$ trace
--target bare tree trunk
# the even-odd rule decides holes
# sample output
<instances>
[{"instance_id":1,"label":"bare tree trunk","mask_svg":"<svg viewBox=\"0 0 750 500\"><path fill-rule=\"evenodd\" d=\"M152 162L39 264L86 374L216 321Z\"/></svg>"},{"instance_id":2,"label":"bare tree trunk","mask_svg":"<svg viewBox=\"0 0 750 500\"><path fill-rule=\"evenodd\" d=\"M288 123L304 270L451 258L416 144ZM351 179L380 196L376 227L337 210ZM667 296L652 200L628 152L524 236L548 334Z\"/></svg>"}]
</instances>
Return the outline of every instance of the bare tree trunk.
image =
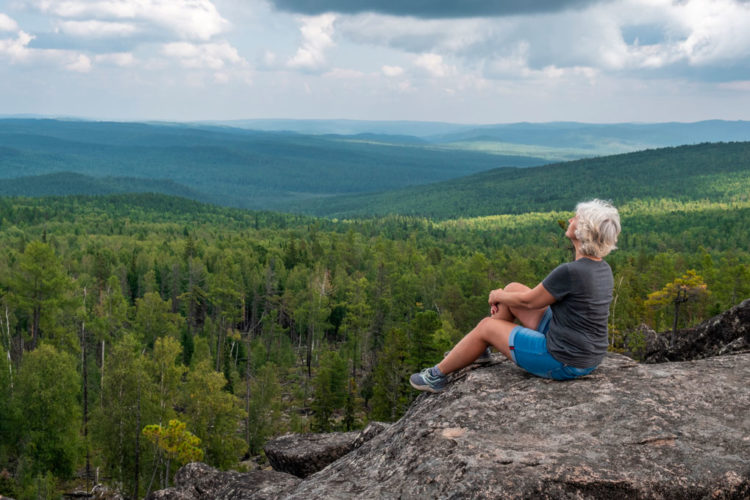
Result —
<instances>
[{"instance_id":1,"label":"bare tree trunk","mask_svg":"<svg viewBox=\"0 0 750 500\"><path fill-rule=\"evenodd\" d=\"M139 479L140 473L139 469L140 465L140 446L139 442L140 440L141 418L141 392L140 375L139 375L137 391L137 400L136 423L135 450L135 457L134 476L135 484L133 498L137 499L139 490Z\"/></svg>"},{"instance_id":2,"label":"bare tree trunk","mask_svg":"<svg viewBox=\"0 0 750 500\"><path fill-rule=\"evenodd\" d=\"M105 364L104 366L105 360L105 341L103 338L101 346L101 366L100 389L100 404L103 408L103 396L104 378Z\"/></svg>"},{"instance_id":3,"label":"bare tree trunk","mask_svg":"<svg viewBox=\"0 0 750 500\"><path fill-rule=\"evenodd\" d=\"M9 322L9 314L7 304L5 307L5 323L8 345L8 349L6 354L8 363L9 375L9 380L11 392L13 391L13 377L12 360L11 351L13 346L10 333Z\"/></svg>"},{"instance_id":4,"label":"bare tree trunk","mask_svg":"<svg viewBox=\"0 0 750 500\"><path fill-rule=\"evenodd\" d=\"M86 451L86 464L85 468L86 478L86 491L89 491L90 465L90 454L88 438L88 374L86 358L87 356L87 344L84 319L81 326L82 376L83 374L83 428ZM86 289L84 286L83 293L83 313L85 318L85 312Z\"/></svg>"}]
</instances>

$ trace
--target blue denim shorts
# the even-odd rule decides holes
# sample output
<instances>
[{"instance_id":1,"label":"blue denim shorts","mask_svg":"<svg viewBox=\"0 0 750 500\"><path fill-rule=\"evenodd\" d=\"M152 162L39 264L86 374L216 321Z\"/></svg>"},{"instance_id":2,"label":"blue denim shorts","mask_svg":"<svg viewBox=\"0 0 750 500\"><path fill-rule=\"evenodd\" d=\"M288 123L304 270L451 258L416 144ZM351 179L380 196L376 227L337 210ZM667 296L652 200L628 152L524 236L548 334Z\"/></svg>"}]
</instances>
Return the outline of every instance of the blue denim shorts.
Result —
<instances>
[{"instance_id":1,"label":"blue denim shorts","mask_svg":"<svg viewBox=\"0 0 750 500\"><path fill-rule=\"evenodd\" d=\"M521 326L517 326L510 332L509 341L510 352L515 363L520 367L536 376L558 380L571 380L591 373L597 367L579 368L564 364L554 358L547 350L546 337L552 316L552 309L548 307L543 316L536 330L531 329Z\"/></svg>"}]
</instances>

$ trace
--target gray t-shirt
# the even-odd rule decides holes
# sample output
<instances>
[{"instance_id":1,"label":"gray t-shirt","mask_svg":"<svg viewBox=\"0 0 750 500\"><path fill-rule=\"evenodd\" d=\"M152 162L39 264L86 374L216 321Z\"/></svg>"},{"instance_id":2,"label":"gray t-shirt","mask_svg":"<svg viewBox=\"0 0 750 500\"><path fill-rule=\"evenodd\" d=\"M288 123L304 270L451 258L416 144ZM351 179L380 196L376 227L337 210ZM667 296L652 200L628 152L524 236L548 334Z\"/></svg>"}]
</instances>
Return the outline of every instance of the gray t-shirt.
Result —
<instances>
[{"instance_id":1,"label":"gray t-shirt","mask_svg":"<svg viewBox=\"0 0 750 500\"><path fill-rule=\"evenodd\" d=\"M599 364L607 351L608 343L608 323L609 305L612 299L613 277L611 269L605 261L596 261L586 258L581 258L575 261L563 264L554 269L543 281L542 285L557 301L550 306L553 314L547 338L547 349L554 358L563 363L579 368L587 368Z\"/></svg>"}]
</instances>

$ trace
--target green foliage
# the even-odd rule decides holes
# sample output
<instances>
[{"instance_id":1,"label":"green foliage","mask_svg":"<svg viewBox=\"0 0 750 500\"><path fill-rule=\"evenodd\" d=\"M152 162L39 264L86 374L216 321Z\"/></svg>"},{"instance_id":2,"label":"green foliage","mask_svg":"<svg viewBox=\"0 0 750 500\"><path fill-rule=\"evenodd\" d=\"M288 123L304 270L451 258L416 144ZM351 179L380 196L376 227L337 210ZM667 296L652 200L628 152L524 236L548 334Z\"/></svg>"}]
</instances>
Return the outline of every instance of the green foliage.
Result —
<instances>
[{"instance_id":1,"label":"green foliage","mask_svg":"<svg viewBox=\"0 0 750 500\"><path fill-rule=\"evenodd\" d=\"M67 478L71 476L80 457L82 449L82 443L78 433L81 423L81 410L78 401L80 395L81 381L74 358L50 345L42 344L39 348L27 354L16 381L14 399L20 419L18 420L19 448L28 464L25 474L33 476L50 472L59 477Z\"/></svg>"},{"instance_id":2,"label":"green foliage","mask_svg":"<svg viewBox=\"0 0 750 500\"><path fill-rule=\"evenodd\" d=\"M20 411L31 393L18 397L18 376L32 352L32 289L21 266L38 248L51 277L65 284L40 301L40 343L79 361L85 346L89 396L91 461L129 497L168 483L175 466L142 435L142 428L179 419L200 439L206 463L226 468L234 465L248 447L257 454L270 436L292 430L356 428L369 419L397 420L416 394L408 384L408 374L433 364L487 313L487 290L516 280L533 286L571 254L557 221L569 218L570 210L437 221L401 216L341 221L221 208L154 194L92 198L0 199L0 299L0 404L12 407L0 420L0 470L6 467L23 497L23 491L43 491L49 477L44 469L31 474L33 449L20 447ZM610 310L610 347L616 350L636 349L642 339L632 332L641 323L669 326L670 306L655 310L646 303L649 296L693 269L712 293L683 309L682 325L702 321L750 296L749 201L630 200L620 207L624 230L616 251L607 258L615 274L615 297ZM80 415L81 399L73 399ZM13 373L13 390L7 383Z\"/></svg>"},{"instance_id":3,"label":"green foliage","mask_svg":"<svg viewBox=\"0 0 750 500\"><path fill-rule=\"evenodd\" d=\"M148 359L145 355L145 350L133 334L126 334L123 338L116 342L112 348L103 379L101 405L92 413L92 433L96 442L101 445L101 456L104 462L105 469L115 482L122 485L126 492L135 492L137 482L141 488L144 469L141 465L141 459L148 450L147 443L139 439L143 426L149 422L157 421L158 410L154 402L154 395L157 391L154 382L148 373Z\"/></svg>"},{"instance_id":4,"label":"green foliage","mask_svg":"<svg viewBox=\"0 0 750 500\"><path fill-rule=\"evenodd\" d=\"M178 334L178 323L179 319L178 315L172 313L169 302L162 300L158 293L154 292L146 292L142 298L136 299L136 312L134 324L136 330L140 335L139 341L147 347L152 348L156 339L162 336L167 336L172 338L176 338Z\"/></svg>"},{"instance_id":5,"label":"green foliage","mask_svg":"<svg viewBox=\"0 0 750 500\"><path fill-rule=\"evenodd\" d=\"M689 269L686 273L667 284L660 290L650 293L645 301L645 305L658 309L661 309L668 305L674 306L674 315L673 334L676 329L679 316L680 305L684 303L693 302L701 302L704 308L709 292L703 278L693 269ZM691 316L695 317L695 313Z\"/></svg>"},{"instance_id":6,"label":"green foliage","mask_svg":"<svg viewBox=\"0 0 750 500\"><path fill-rule=\"evenodd\" d=\"M40 120L0 120L0 149L13 153L0 156L0 175L7 180L0 187L0 194L7 196L33 196L82 194L95 195L136 192L157 192L237 207L286 210L288 201L338 193L373 192L448 179L504 165L526 166L543 164L544 160L532 157L435 148L428 144L388 144L315 135L220 128L209 129L183 126ZM20 171L29 177L16 179Z\"/></svg>"},{"instance_id":7,"label":"green foliage","mask_svg":"<svg viewBox=\"0 0 750 500\"><path fill-rule=\"evenodd\" d=\"M347 366L345 361L336 351L327 351L320 357L320 365L313 382L313 430L317 432L327 432L333 430L336 426L333 416L336 411L342 409L346 401L347 391Z\"/></svg>"},{"instance_id":8,"label":"green foliage","mask_svg":"<svg viewBox=\"0 0 750 500\"><path fill-rule=\"evenodd\" d=\"M178 465L183 465L190 462L199 461L203 458L203 450L200 448L201 440L186 429L186 424L176 419L171 419L167 426L155 425L149 425L145 427L142 432L145 437L171 460L173 460Z\"/></svg>"},{"instance_id":9,"label":"green foliage","mask_svg":"<svg viewBox=\"0 0 750 500\"><path fill-rule=\"evenodd\" d=\"M613 200L617 206L635 200L651 201L666 198L683 202L709 199L722 202L746 201L750 186L750 142L693 145L578 160L533 168L498 168L458 179L374 194L364 194L302 201L291 206L292 210L328 217L351 217L382 216L388 214L418 215L434 219L569 210L579 201L595 197Z\"/></svg>"},{"instance_id":10,"label":"green foliage","mask_svg":"<svg viewBox=\"0 0 750 500\"><path fill-rule=\"evenodd\" d=\"M413 397L408 384L408 379L412 366L409 362L409 342L405 333L399 329L391 329L386 336L384 347L377 362L374 377L374 389L372 415L373 419L384 421L395 421L404 413Z\"/></svg>"},{"instance_id":11,"label":"green foliage","mask_svg":"<svg viewBox=\"0 0 750 500\"><path fill-rule=\"evenodd\" d=\"M411 350L411 358L413 367L425 367L430 366L439 360L440 356L435 346L434 337L435 332L442 326L438 314L434 311L422 311L417 313L410 325L409 331Z\"/></svg>"},{"instance_id":12,"label":"green foliage","mask_svg":"<svg viewBox=\"0 0 750 500\"><path fill-rule=\"evenodd\" d=\"M17 270L11 280L10 286L19 312L25 313L22 318L28 325L32 346L36 346L40 339L46 336L59 347L69 347L73 345L69 337L58 328L65 292L69 281L61 264L54 251L48 244L37 241L32 241L26 245L24 252L20 255Z\"/></svg>"},{"instance_id":13,"label":"green foliage","mask_svg":"<svg viewBox=\"0 0 750 500\"><path fill-rule=\"evenodd\" d=\"M225 470L237 464L238 460L245 452L247 445L240 436L238 423L245 416L238 398L225 390L227 382L223 374L212 370L208 360L197 362L188 372L184 398L185 416L190 426L203 444L208 462Z\"/></svg>"},{"instance_id":14,"label":"green foliage","mask_svg":"<svg viewBox=\"0 0 750 500\"><path fill-rule=\"evenodd\" d=\"M277 374L278 367L272 363L268 363L261 368L251 380L249 408L247 423L249 438L249 450L252 455L259 455L263 446L268 438L276 434L280 430L281 404L280 397L282 390Z\"/></svg>"}]
</instances>

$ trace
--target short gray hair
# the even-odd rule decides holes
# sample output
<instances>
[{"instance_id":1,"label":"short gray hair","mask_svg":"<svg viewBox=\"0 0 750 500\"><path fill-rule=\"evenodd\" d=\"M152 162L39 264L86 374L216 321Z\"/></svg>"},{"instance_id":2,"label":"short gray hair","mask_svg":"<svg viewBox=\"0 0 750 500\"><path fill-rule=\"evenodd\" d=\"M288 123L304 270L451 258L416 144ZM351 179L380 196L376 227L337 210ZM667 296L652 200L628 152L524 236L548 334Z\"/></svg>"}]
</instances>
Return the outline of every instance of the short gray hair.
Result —
<instances>
[{"instance_id":1,"label":"short gray hair","mask_svg":"<svg viewBox=\"0 0 750 500\"><path fill-rule=\"evenodd\" d=\"M576 207L576 214L578 218L575 235L581 244L580 250L584 255L603 258L616 248L617 239L621 229L619 214L616 208L609 202L597 199L579 203Z\"/></svg>"}]
</instances>

